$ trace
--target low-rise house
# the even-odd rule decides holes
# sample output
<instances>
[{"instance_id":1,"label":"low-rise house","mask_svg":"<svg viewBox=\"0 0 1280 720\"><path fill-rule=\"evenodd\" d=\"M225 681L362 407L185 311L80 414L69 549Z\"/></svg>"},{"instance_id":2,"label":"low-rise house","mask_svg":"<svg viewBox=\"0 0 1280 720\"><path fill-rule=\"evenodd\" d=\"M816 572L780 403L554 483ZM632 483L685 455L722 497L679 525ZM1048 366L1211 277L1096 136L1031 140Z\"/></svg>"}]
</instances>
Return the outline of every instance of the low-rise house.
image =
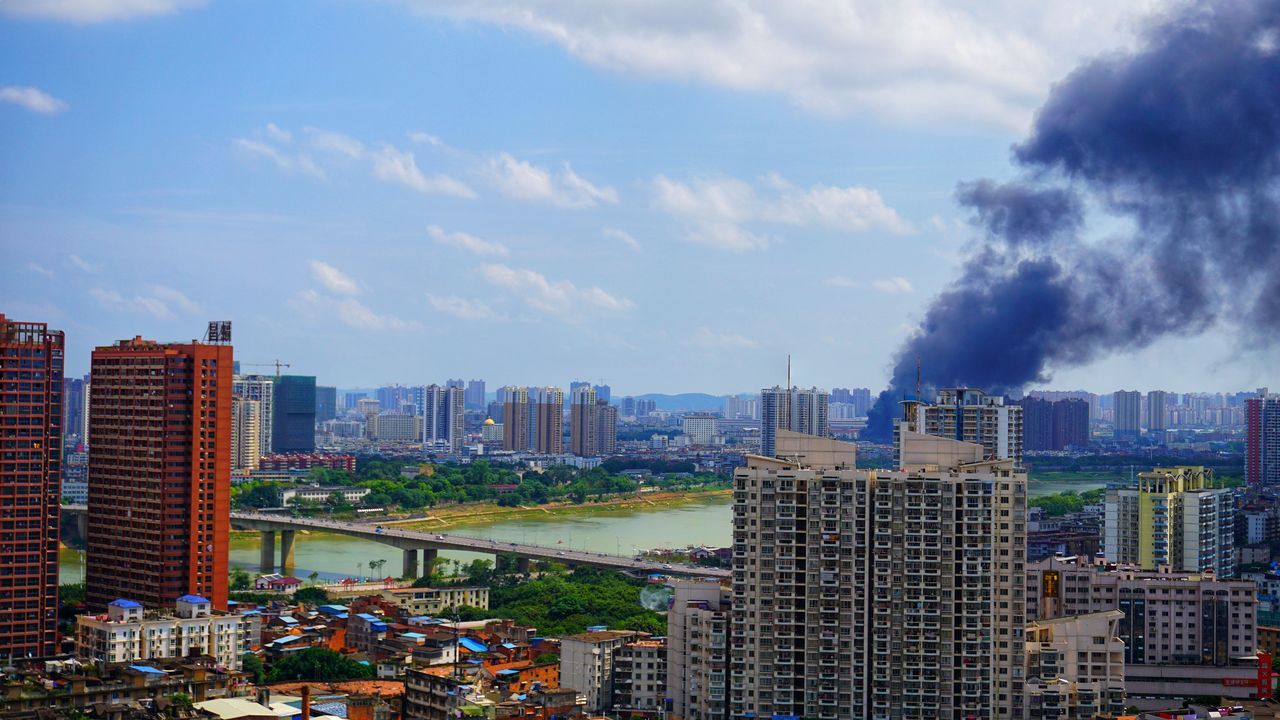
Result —
<instances>
[{"instance_id":1,"label":"low-rise house","mask_svg":"<svg viewBox=\"0 0 1280 720\"><path fill-rule=\"evenodd\" d=\"M254 584L255 589L262 591L279 592L287 594L291 594L304 585L303 581L295 577L282 575L273 573L273 574L262 575L255 579Z\"/></svg>"},{"instance_id":2,"label":"low-rise house","mask_svg":"<svg viewBox=\"0 0 1280 720\"><path fill-rule=\"evenodd\" d=\"M382 597L397 606L407 616L438 615L443 614L447 609L465 606L485 609L489 609L489 589L485 587L461 587L419 588L409 587L386 589L381 592Z\"/></svg>"},{"instance_id":3,"label":"low-rise house","mask_svg":"<svg viewBox=\"0 0 1280 720\"><path fill-rule=\"evenodd\" d=\"M138 602L121 598L111 602L105 615L82 615L77 618L76 644L78 656L84 659L113 663L210 655L231 670L240 670L244 645L242 620L239 616L213 610L210 600L194 595L184 595L177 600L173 614L148 611Z\"/></svg>"},{"instance_id":4,"label":"low-rise house","mask_svg":"<svg viewBox=\"0 0 1280 720\"><path fill-rule=\"evenodd\" d=\"M180 693L198 702L231 694L245 680L242 673L229 671L215 658L206 656L152 660L148 664L106 663L100 666L81 664L72 659L21 670L5 680L0 698L0 719L14 720L48 716L68 716L75 711L91 717L130 720L162 715L174 696Z\"/></svg>"}]
</instances>

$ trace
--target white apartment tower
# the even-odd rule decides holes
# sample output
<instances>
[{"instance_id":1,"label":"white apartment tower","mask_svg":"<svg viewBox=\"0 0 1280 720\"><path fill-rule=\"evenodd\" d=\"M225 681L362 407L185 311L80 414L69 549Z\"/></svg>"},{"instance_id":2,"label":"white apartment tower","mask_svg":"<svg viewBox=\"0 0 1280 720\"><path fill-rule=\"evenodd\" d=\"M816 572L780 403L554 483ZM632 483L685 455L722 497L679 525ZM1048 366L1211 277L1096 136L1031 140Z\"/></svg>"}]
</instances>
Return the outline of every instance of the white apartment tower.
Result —
<instances>
[{"instance_id":1,"label":"white apartment tower","mask_svg":"<svg viewBox=\"0 0 1280 720\"><path fill-rule=\"evenodd\" d=\"M986 459L984 446L902 430L899 470L855 470L855 445L778 430L775 457L751 456L735 473L733 606L730 637L730 717L796 716L821 720L1019 717L1023 711L1026 476L1008 459Z\"/></svg>"},{"instance_id":2,"label":"white apartment tower","mask_svg":"<svg viewBox=\"0 0 1280 720\"><path fill-rule=\"evenodd\" d=\"M259 451L264 454L271 452L273 436L272 430L273 420L274 379L268 376L258 375L238 375L233 377L233 396L256 401L259 405Z\"/></svg>"},{"instance_id":3,"label":"white apartment tower","mask_svg":"<svg viewBox=\"0 0 1280 720\"><path fill-rule=\"evenodd\" d=\"M238 396L233 396L232 411L231 470L257 470L262 452L261 443L261 402Z\"/></svg>"},{"instance_id":4,"label":"white apartment tower","mask_svg":"<svg viewBox=\"0 0 1280 720\"><path fill-rule=\"evenodd\" d=\"M425 445L448 448L450 452L458 453L462 451L465 435L464 415L465 411L465 390L458 387L449 387L431 384L414 393L418 406L417 410L422 419L422 439Z\"/></svg>"},{"instance_id":5,"label":"white apartment tower","mask_svg":"<svg viewBox=\"0 0 1280 720\"><path fill-rule=\"evenodd\" d=\"M904 430L977 444L983 447L985 459L1011 459L1017 469L1023 467L1023 408L1018 405L1007 405L1003 396L988 395L981 390L973 388L950 388L940 390L933 404L916 401L905 401L905 417L895 424L895 437ZM902 444L895 442L895 447L900 448Z\"/></svg>"},{"instance_id":6,"label":"white apartment tower","mask_svg":"<svg viewBox=\"0 0 1280 720\"><path fill-rule=\"evenodd\" d=\"M1105 500L1104 551L1108 561L1154 571L1163 568L1180 572L1213 572L1219 577L1232 577L1235 573L1235 501L1230 489L1209 487L1212 482L1212 470L1197 466L1182 466L1173 468L1159 468L1140 473L1133 487L1107 489Z\"/></svg>"}]
</instances>

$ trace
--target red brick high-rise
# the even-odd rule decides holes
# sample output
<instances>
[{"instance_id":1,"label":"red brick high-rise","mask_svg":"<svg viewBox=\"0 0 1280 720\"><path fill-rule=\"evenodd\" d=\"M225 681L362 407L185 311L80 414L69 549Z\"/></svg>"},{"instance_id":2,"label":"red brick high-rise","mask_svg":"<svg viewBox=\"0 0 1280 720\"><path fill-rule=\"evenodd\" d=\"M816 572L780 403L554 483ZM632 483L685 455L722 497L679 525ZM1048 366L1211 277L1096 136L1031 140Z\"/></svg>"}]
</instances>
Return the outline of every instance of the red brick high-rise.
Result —
<instances>
[{"instance_id":1,"label":"red brick high-rise","mask_svg":"<svg viewBox=\"0 0 1280 720\"><path fill-rule=\"evenodd\" d=\"M137 337L94 349L91 362L90 437L86 596L91 607L100 608L118 598L132 599L151 607L171 606L180 595L193 594L208 598L216 608L225 608L227 603L230 495L230 447L232 423L232 346L196 342L163 344Z\"/></svg>"},{"instance_id":2,"label":"red brick high-rise","mask_svg":"<svg viewBox=\"0 0 1280 720\"><path fill-rule=\"evenodd\" d=\"M12 321L0 313L0 660L33 656L49 656L57 653L59 507L61 490L62 402L64 337L62 331L49 331L44 323Z\"/></svg>"}]
</instances>

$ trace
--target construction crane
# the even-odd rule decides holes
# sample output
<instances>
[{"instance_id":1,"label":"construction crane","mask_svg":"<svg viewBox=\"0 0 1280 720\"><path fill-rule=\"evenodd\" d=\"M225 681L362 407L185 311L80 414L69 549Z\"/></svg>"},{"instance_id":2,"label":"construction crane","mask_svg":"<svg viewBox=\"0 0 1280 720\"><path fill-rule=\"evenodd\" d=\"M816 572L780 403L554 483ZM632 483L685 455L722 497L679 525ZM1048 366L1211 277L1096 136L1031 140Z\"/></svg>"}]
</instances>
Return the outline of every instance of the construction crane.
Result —
<instances>
[{"instance_id":1,"label":"construction crane","mask_svg":"<svg viewBox=\"0 0 1280 720\"><path fill-rule=\"evenodd\" d=\"M289 368L292 366L288 363L283 363L277 359L275 361L268 363L249 363L241 362L240 365L246 367L269 367L274 366L276 370L276 377L280 377L281 372L281 368Z\"/></svg>"}]
</instances>

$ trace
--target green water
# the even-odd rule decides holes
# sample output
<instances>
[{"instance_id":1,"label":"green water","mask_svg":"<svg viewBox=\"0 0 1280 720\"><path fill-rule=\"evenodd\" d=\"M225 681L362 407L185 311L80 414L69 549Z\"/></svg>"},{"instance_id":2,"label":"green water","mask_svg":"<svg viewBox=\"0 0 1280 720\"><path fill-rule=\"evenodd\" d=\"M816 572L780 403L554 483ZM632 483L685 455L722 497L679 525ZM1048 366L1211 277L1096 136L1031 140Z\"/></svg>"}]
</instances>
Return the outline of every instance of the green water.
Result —
<instances>
[{"instance_id":1,"label":"green water","mask_svg":"<svg viewBox=\"0 0 1280 720\"><path fill-rule=\"evenodd\" d=\"M662 507L649 510L602 508L590 515L546 516L531 515L526 519L462 526L448 532L503 541L565 547L603 553L628 555L644 549L660 547L679 548L691 545L726 546L731 543L731 498L719 497L673 507ZM390 546L336 534L299 532L296 538L294 575L305 579L314 571L324 578L364 577L372 575L368 562L386 560L378 575L400 575L403 554ZM259 561L259 541L257 536L234 536L229 556L232 565L256 572ZM1106 485L1101 482L1033 481L1029 492L1033 496L1052 494L1067 489L1082 491ZM77 582L83 580L83 561L79 552L64 547L60 554L61 582ZM440 557L465 563L477 558L492 558L484 554L442 551Z\"/></svg>"}]
</instances>

